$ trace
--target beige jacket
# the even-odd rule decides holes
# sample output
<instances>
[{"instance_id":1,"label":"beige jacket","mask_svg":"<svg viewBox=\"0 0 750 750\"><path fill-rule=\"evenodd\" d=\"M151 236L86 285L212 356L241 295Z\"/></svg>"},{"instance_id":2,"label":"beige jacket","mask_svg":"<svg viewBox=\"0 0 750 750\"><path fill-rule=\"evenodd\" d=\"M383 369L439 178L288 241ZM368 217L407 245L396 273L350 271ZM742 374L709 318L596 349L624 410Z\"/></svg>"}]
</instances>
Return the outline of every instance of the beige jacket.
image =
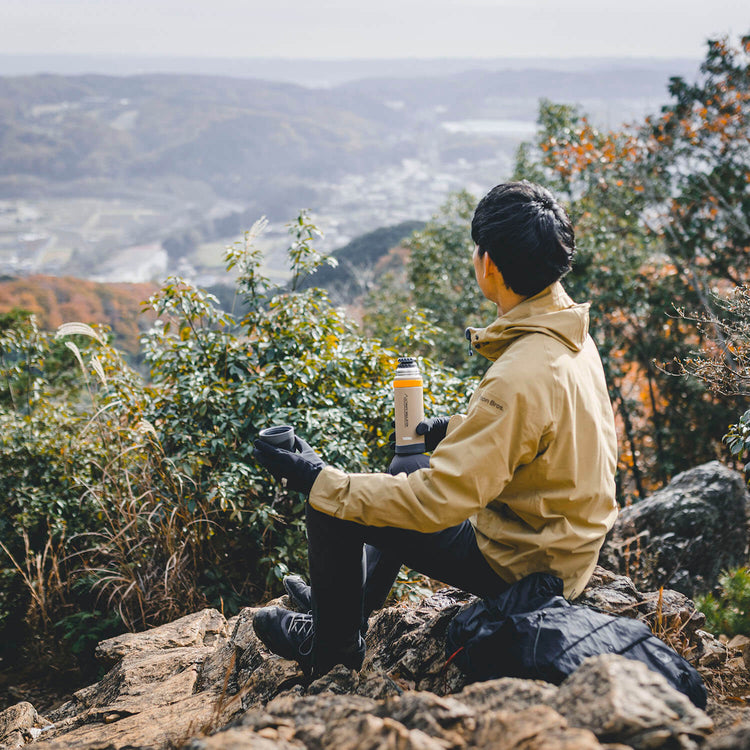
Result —
<instances>
[{"instance_id":1,"label":"beige jacket","mask_svg":"<svg viewBox=\"0 0 750 750\"><path fill-rule=\"evenodd\" d=\"M616 440L614 422L600 358L588 331L588 304L575 304L557 283L519 304L485 329L469 329L473 347L493 362L471 399L466 414L452 416L444 439L433 452L429 467L410 474L348 474L327 466L319 475L309 496L312 506L327 514L368 525L398 527L433 532L471 519L481 551L501 577L510 583L536 571L550 572L564 580L566 597L579 595L594 569L600 548L617 515L615 496Z\"/></svg>"}]
</instances>

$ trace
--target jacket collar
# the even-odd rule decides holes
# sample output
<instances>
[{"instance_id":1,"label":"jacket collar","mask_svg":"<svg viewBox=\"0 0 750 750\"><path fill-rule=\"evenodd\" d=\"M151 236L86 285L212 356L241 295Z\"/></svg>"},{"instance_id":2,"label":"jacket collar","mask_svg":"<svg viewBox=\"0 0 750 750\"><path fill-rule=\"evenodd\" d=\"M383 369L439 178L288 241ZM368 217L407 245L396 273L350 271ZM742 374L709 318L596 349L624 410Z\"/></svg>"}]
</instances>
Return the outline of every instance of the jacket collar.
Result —
<instances>
[{"instance_id":1,"label":"jacket collar","mask_svg":"<svg viewBox=\"0 0 750 750\"><path fill-rule=\"evenodd\" d=\"M504 315L500 316L487 328L467 328L465 334L472 348L491 360L497 359L517 338L532 333L541 333L552 337L560 341L573 351L580 351L588 335L589 303L577 304L567 295L560 282L556 282L537 294L521 302Z\"/></svg>"}]
</instances>

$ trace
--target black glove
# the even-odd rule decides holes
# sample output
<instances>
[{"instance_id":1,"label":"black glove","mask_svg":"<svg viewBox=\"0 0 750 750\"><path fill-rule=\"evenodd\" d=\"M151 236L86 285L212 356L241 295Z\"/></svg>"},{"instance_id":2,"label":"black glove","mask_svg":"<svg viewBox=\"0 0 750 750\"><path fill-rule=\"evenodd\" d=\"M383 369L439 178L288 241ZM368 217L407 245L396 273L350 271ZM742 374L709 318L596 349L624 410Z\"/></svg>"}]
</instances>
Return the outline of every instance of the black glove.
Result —
<instances>
[{"instance_id":1,"label":"black glove","mask_svg":"<svg viewBox=\"0 0 750 750\"><path fill-rule=\"evenodd\" d=\"M276 479L286 478L288 488L308 495L319 473L326 465L305 440L295 436L295 452L276 447L260 440L254 441L255 455L258 462L271 472Z\"/></svg>"},{"instance_id":2,"label":"black glove","mask_svg":"<svg viewBox=\"0 0 750 750\"><path fill-rule=\"evenodd\" d=\"M415 432L419 435L424 435L425 441L425 449L429 452L433 451L445 436L450 417L433 417L421 421L416 425Z\"/></svg>"},{"instance_id":3,"label":"black glove","mask_svg":"<svg viewBox=\"0 0 750 750\"><path fill-rule=\"evenodd\" d=\"M392 475L396 475L403 472L409 474L419 469L429 467L430 463L429 457L422 453L417 454L395 455L390 464L387 471Z\"/></svg>"}]
</instances>

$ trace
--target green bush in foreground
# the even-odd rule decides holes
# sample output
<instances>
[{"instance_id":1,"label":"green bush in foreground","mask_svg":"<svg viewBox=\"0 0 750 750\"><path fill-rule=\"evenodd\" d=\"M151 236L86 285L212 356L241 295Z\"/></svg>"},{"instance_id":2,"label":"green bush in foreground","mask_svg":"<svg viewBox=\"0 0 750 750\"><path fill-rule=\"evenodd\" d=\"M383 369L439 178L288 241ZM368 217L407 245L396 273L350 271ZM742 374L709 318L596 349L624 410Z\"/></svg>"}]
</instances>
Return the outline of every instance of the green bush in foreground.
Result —
<instances>
[{"instance_id":1,"label":"green bush in foreground","mask_svg":"<svg viewBox=\"0 0 750 750\"><path fill-rule=\"evenodd\" d=\"M279 579L290 569L306 569L302 497L284 491L253 459L252 442L260 429L274 423L290 423L332 464L350 471L385 470L391 457L386 438L392 419L391 381L398 353L367 337L318 289L279 291L260 275L261 256L252 242L264 226L261 221L225 255L246 313L239 320L221 310L215 297L178 279L169 279L149 303L159 318L141 344L151 374L148 382L127 366L104 332L82 324L63 325L56 337L37 331L29 318L11 322L1 342L7 395L0 404L0 482L0 629L8 646L34 634L64 637L72 650L83 650L93 623L137 629L152 626L210 604L230 614L279 590ZM469 383L425 360L426 410L435 414L459 410L465 405ZM290 226L289 268L297 282L327 260L312 247L317 231L304 213Z\"/></svg>"}]
</instances>

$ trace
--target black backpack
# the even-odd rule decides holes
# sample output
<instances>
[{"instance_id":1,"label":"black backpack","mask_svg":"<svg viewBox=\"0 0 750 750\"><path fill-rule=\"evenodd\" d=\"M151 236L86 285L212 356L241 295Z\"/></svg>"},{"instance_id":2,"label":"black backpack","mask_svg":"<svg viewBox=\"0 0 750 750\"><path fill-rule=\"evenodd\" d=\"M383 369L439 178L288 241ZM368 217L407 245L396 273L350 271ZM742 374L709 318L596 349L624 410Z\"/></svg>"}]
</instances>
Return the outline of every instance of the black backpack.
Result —
<instances>
[{"instance_id":1,"label":"black backpack","mask_svg":"<svg viewBox=\"0 0 750 750\"><path fill-rule=\"evenodd\" d=\"M663 675L673 687L687 696L699 708L706 707L706 693L701 676L688 662L652 633L646 624L638 620L601 613L584 606L571 605L563 596L563 581L549 574L535 573L521 579L495 598L479 600L458 613L447 627L446 655L473 681L506 676L539 679L558 684L578 668L587 657L605 653L613 653L645 663L649 668Z\"/></svg>"}]
</instances>

